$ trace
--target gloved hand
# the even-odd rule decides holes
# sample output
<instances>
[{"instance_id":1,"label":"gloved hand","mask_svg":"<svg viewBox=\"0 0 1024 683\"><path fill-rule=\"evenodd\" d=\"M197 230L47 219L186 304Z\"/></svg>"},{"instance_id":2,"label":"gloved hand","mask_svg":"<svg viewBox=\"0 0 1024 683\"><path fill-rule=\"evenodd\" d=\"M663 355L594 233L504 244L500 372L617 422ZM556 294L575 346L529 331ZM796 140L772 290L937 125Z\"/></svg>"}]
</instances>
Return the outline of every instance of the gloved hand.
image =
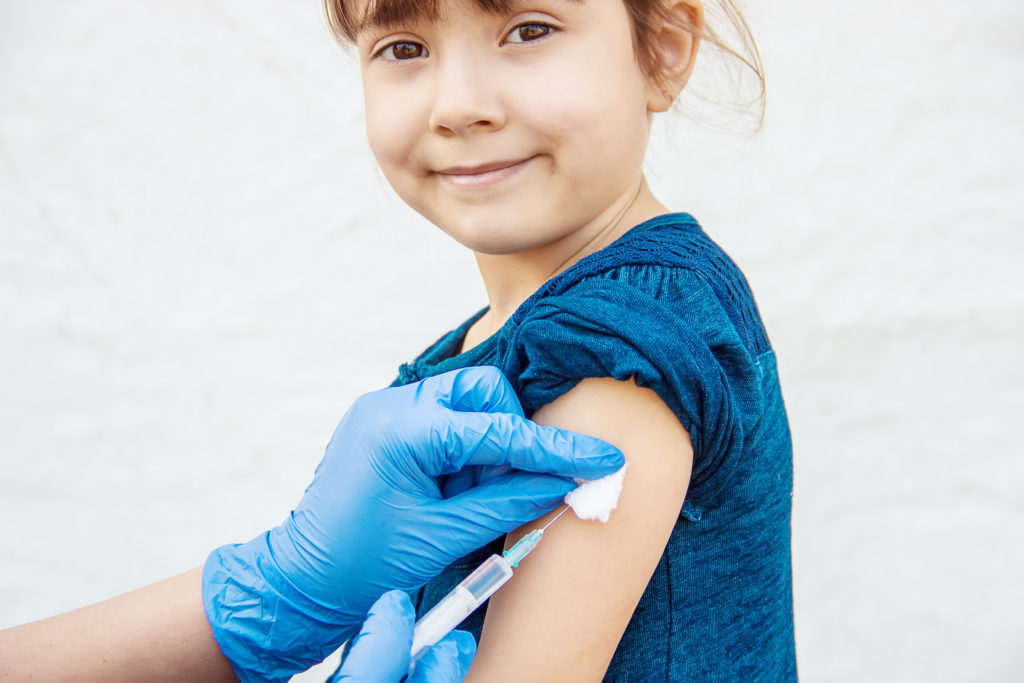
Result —
<instances>
[{"instance_id":1,"label":"gloved hand","mask_svg":"<svg viewBox=\"0 0 1024 683\"><path fill-rule=\"evenodd\" d=\"M399 683L409 671L415 614L408 595L401 591L392 591L385 594L373 605L359 634L352 643L343 665L330 679L328 683ZM417 662L415 670L404 683L460 683L466 675L476 650L476 643L472 635L463 631L452 631L423 654Z\"/></svg>"},{"instance_id":2,"label":"gloved hand","mask_svg":"<svg viewBox=\"0 0 1024 683\"><path fill-rule=\"evenodd\" d=\"M242 545L224 546L210 554L203 571L203 600L217 641L242 681L281 680L318 662L355 633L375 599L390 589L412 590L426 582L454 560L555 508L576 485L570 477L597 478L616 471L625 461L619 450L597 439L525 421L519 403L506 379L494 368L468 368L429 378L419 383L375 392L359 398L340 422L304 498L283 524ZM514 469L445 499L436 479L467 466L503 466Z\"/></svg>"}]
</instances>

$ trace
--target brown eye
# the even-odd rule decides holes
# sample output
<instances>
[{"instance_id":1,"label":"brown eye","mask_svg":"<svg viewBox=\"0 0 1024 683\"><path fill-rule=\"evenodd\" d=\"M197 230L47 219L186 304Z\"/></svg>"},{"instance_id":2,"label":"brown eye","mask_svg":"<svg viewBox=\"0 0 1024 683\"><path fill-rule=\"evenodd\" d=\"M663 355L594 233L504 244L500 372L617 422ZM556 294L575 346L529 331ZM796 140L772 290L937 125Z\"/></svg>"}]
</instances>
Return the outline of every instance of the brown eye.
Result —
<instances>
[{"instance_id":1,"label":"brown eye","mask_svg":"<svg viewBox=\"0 0 1024 683\"><path fill-rule=\"evenodd\" d=\"M522 24L516 28L508 35L507 42L531 42L549 35L552 31L553 27L549 25L541 23Z\"/></svg>"},{"instance_id":2,"label":"brown eye","mask_svg":"<svg viewBox=\"0 0 1024 683\"><path fill-rule=\"evenodd\" d=\"M422 56L426 53L424 47L420 44L412 42L397 42L387 46L384 51L390 51L392 58L398 60L408 60L417 58Z\"/></svg>"},{"instance_id":3,"label":"brown eye","mask_svg":"<svg viewBox=\"0 0 1024 683\"><path fill-rule=\"evenodd\" d=\"M518 31L520 39L524 41L534 40L548 34L549 30L549 27L542 25L528 25L519 27Z\"/></svg>"}]
</instances>

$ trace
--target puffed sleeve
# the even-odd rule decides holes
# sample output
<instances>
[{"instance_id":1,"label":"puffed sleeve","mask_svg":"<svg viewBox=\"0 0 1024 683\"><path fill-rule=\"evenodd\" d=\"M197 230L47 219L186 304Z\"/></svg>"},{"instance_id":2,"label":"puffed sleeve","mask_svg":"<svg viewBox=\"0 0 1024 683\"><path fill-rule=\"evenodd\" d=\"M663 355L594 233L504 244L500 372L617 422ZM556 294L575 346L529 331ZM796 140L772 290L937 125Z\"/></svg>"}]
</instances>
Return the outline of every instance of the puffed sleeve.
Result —
<instances>
[{"instance_id":1,"label":"puffed sleeve","mask_svg":"<svg viewBox=\"0 0 1024 683\"><path fill-rule=\"evenodd\" d=\"M620 279L588 278L558 294L540 299L524 315L511 334L499 341L498 358L502 369L512 381L527 416L572 389L582 378L609 377L623 381L633 378L637 384L655 391L689 432L694 452L694 465L683 513L697 516L726 483L743 451L744 436L756 423L762 407L761 372L756 360L741 341L741 335L702 274L681 268L673 273L672 296L653 295Z\"/></svg>"}]
</instances>

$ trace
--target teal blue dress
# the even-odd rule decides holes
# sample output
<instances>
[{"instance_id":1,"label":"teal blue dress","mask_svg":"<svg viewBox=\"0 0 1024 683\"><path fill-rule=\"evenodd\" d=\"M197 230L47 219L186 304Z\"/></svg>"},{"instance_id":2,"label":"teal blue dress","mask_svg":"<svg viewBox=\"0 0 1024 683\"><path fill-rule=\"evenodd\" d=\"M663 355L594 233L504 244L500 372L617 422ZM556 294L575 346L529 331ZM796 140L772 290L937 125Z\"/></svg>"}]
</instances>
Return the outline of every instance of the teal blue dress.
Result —
<instances>
[{"instance_id":1,"label":"teal blue dress","mask_svg":"<svg viewBox=\"0 0 1024 683\"><path fill-rule=\"evenodd\" d=\"M774 354L746 278L726 253L686 214L669 214L643 222L607 247L584 258L540 287L491 338L459 354L467 330L486 310L479 312L400 369L395 386L466 366L493 365L502 370L515 388L527 416L589 377L631 378L656 392L689 432L694 452L691 480L679 516L662 556L607 669L605 681L787 681L797 679L793 622L790 535L793 449ZM417 613L421 616L490 554L502 551L501 540L454 563L416 595ZM485 612L482 607L460 626L479 638ZM456 480L445 482L445 494L454 494L471 482Z\"/></svg>"}]
</instances>

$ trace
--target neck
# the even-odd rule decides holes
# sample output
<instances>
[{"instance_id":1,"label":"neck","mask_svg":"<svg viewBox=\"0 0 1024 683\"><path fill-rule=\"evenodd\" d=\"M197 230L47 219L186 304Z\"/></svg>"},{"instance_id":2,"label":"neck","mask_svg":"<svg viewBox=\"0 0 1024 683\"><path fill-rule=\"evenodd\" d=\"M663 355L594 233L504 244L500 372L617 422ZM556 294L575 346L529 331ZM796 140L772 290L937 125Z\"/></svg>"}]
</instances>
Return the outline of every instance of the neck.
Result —
<instances>
[{"instance_id":1,"label":"neck","mask_svg":"<svg viewBox=\"0 0 1024 683\"><path fill-rule=\"evenodd\" d=\"M529 251L499 255L476 253L477 264L482 276L491 308L478 323L481 328L479 337L483 338L496 332L520 305L545 282L587 256L609 245L639 223L668 211L654 196L642 176L636 185L590 222L560 239Z\"/></svg>"}]
</instances>

